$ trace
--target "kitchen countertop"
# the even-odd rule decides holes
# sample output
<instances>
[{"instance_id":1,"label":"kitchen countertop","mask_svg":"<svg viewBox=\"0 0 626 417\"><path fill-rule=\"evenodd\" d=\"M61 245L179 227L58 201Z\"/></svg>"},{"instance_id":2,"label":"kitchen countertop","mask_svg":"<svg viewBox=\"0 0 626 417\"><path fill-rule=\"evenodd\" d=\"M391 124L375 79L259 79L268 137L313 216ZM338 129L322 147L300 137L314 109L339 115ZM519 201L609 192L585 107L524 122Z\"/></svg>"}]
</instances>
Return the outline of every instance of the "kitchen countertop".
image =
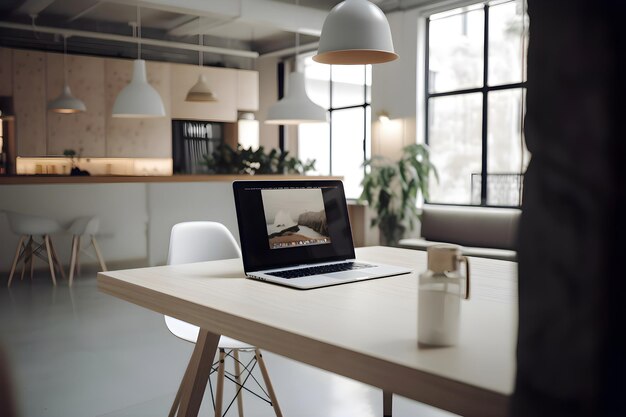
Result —
<instances>
[{"instance_id":1,"label":"kitchen countertop","mask_svg":"<svg viewBox=\"0 0 626 417\"><path fill-rule=\"evenodd\" d=\"M342 179L342 177L320 176L288 175L184 175L162 176L78 176L56 175L24 175L0 176L0 185L54 184L92 184L115 183L157 183L180 182L231 182L237 180L275 180L320 179Z\"/></svg>"}]
</instances>

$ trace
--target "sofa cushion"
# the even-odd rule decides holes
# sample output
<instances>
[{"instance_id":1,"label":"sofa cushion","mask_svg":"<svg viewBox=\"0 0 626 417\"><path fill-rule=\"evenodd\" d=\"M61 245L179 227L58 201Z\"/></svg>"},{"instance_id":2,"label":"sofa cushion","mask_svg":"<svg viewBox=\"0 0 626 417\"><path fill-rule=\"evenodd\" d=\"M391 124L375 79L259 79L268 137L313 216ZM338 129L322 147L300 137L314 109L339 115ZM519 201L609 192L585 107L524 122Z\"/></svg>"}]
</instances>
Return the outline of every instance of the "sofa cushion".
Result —
<instances>
[{"instance_id":1,"label":"sofa cushion","mask_svg":"<svg viewBox=\"0 0 626 417\"><path fill-rule=\"evenodd\" d=\"M515 250L516 244L517 228L521 211L519 209L453 206L426 205L423 207L421 233L424 240L459 244L463 246Z\"/></svg>"}]
</instances>

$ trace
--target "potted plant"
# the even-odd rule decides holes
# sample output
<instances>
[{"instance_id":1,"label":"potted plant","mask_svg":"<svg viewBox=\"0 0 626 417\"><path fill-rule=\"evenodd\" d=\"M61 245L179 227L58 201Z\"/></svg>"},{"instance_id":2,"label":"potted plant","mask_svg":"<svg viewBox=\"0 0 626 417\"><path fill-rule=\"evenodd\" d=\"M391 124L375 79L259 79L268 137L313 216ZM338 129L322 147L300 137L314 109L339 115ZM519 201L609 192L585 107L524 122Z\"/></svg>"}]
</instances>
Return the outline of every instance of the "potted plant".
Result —
<instances>
[{"instance_id":1,"label":"potted plant","mask_svg":"<svg viewBox=\"0 0 626 417\"><path fill-rule=\"evenodd\" d=\"M250 147L247 149L239 145L234 149L226 144L220 144L215 151L210 154L203 156L203 162L208 168L209 174L295 174L304 175L308 172L315 169L315 160L309 160L303 161L295 157L289 156L289 151L279 151L275 149L266 152L263 146L255 150Z\"/></svg>"},{"instance_id":2,"label":"potted plant","mask_svg":"<svg viewBox=\"0 0 626 417\"><path fill-rule=\"evenodd\" d=\"M412 144L403 148L402 157L397 161L393 162L381 157L375 157L364 162L364 166L369 168L369 172L365 176L362 182L363 190L359 200L366 200L370 208L375 210L376 215L371 222L371 227L378 226L380 232L381 244L386 245L395 245L403 236L407 229L412 231L415 225L415 220L419 218L419 213L417 209L417 199L420 192L427 200L429 187L429 178L432 172L438 181L438 174L429 157L429 150L427 146L422 144Z\"/></svg>"}]
</instances>

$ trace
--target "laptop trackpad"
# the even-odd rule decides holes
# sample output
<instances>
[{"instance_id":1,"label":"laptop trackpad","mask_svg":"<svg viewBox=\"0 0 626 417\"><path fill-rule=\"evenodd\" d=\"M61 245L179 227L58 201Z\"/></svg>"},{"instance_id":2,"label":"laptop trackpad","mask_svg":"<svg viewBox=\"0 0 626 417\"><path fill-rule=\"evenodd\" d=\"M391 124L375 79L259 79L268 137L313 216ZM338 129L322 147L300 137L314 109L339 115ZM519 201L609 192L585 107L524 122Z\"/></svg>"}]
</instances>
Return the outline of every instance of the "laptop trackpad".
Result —
<instances>
[{"instance_id":1,"label":"laptop trackpad","mask_svg":"<svg viewBox=\"0 0 626 417\"><path fill-rule=\"evenodd\" d=\"M349 279L356 280L364 278L368 278L372 276L371 275L360 271L343 271L341 272L337 272L329 274L325 274L324 276L337 279Z\"/></svg>"}]
</instances>

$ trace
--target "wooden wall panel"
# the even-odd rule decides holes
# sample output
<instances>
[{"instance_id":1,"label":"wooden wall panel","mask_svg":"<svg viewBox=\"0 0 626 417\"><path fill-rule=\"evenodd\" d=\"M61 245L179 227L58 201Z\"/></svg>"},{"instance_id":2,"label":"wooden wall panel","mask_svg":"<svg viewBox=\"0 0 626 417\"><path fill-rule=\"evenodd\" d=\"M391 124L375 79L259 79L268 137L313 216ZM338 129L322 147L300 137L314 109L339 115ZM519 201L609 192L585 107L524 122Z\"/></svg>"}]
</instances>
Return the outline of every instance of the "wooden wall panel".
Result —
<instances>
[{"instance_id":1,"label":"wooden wall panel","mask_svg":"<svg viewBox=\"0 0 626 417\"><path fill-rule=\"evenodd\" d=\"M47 154L46 137L46 114L47 110L46 79L45 73L46 67L46 54L42 52L19 50L14 50L13 56L14 62L14 71L13 75L14 83L14 104L16 115L16 132L17 152L19 156L42 156Z\"/></svg>"},{"instance_id":2,"label":"wooden wall panel","mask_svg":"<svg viewBox=\"0 0 626 417\"><path fill-rule=\"evenodd\" d=\"M13 53L11 49L7 48L0 48L0 96L13 96Z\"/></svg>"},{"instance_id":3,"label":"wooden wall panel","mask_svg":"<svg viewBox=\"0 0 626 417\"><path fill-rule=\"evenodd\" d=\"M202 68L180 64L171 64L172 118L177 119L208 120L214 121L235 122L237 118L237 70L209 67ZM188 91L198 80L200 70L205 75L208 83L217 98L217 102L187 102L185 99Z\"/></svg>"},{"instance_id":4,"label":"wooden wall panel","mask_svg":"<svg viewBox=\"0 0 626 417\"><path fill-rule=\"evenodd\" d=\"M84 157L106 157L105 124L104 69L104 58L77 56L67 55L68 83L74 96L85 102L87 111L83 113L71 114L60 114L48 111L47 117L48 155L62 155L65 149L73 149ZM47 95L49 99L53 99L59 95L63 87L63 54L47 53Z\"/></svg>"},{"instance_id":5,"label":"wooden wall panel","mask_svg":"<svg viewBox=\"0 0 626 417\"><path fill-rule=\"evenodd\" d=\"M107 59L105 63L105 90L106 112L106 157L171 157L170 77L170 64L153 62L147 62L147 74L149 83L159 92L165 107L166 116L159 118L129 119L113 118L111 113L114 102L118 94L131 80L133 61L127 60Z\"/></svg>"}]
</instances>

